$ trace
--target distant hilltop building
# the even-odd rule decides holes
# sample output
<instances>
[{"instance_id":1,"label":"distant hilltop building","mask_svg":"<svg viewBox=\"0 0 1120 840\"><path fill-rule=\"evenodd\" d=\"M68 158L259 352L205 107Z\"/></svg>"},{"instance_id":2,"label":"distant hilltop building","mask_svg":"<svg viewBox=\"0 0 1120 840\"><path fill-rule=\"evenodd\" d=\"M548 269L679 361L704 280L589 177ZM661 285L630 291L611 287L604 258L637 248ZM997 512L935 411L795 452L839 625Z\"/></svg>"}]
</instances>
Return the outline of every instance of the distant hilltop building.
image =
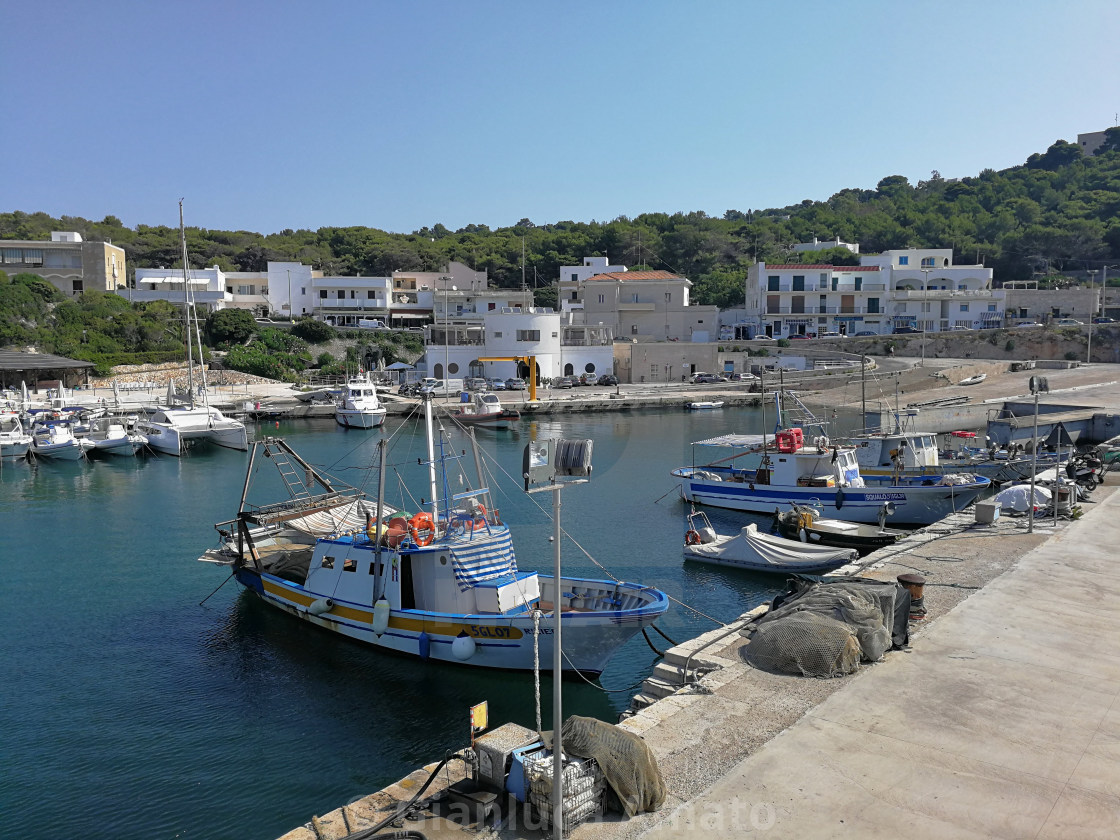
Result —
<instances>
[{"instance_id":1,"label":"distant hilltop building","mask_svg":"<svg viewBox=\"0 0 1120 840\"><path fill-rule=\"evenodd\" d=\"M1091 156L1096 154L1096 153L1104 143L1106 131L1101 131L1079 134L1077 135L1077 144L1081 149L1084 156Z\"/></svg>"},{"instance_id":2,"label":"distant hilltop building","mask_svg":"<svg viewBox=\"0 0 1120 840\"><path fill-rule=\"evenodd\" d=\"M125 286L125 251L119 247L105 242L85 242L79 233L53 231L50 241L18 240L0 241L0 268L10 276L24 272L37 274L65 295L77 296L88 290L112 292Z\"/></svg>"},{"instance_id":3,"label":"distant hilltop building","mask_svg":"<svg viewBox=\"0 0 1120 840\"><path fill-rule=\"evenodd\" d=\"M854 254L859 254L859 243L851 243L843 242L838 235L833 241L821 241L814 237L811 243L800 243L793 245L793 252L811 252L825 250L835 248L844 248Z\"/></svg>"}]
</instances>

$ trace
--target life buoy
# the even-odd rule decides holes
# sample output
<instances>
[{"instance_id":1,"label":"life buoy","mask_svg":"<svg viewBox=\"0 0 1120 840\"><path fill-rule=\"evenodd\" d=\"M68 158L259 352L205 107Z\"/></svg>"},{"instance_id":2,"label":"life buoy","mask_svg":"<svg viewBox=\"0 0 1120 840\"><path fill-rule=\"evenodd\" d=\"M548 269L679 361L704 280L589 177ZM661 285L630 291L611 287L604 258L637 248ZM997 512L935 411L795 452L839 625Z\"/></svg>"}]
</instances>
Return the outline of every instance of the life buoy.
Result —
<instances>
[{"instance_id":1,"label":"life buoy","mask_svg":"<svg viewBox=\"0 0 1120 840\"><path fill-rule=\"evenodd\" d=\"M686 534L685 540L687 545L696 545L700 543L701 539L699 533L695 530L689 530Z\"/></svg>"},{"instance_id":2,"label":"life buoy","mask_svg":"<svg viewBox=\"0 0 1120 840\"><path fill-rule=\"evenodd\" d=\"M474 520L471 522L470 526L472 530L485 527L487 523L486 521L487 511L483 505L478 505L474 511Z\"/></svg>"},{"instance_id":3,"label":"life buoy","mask_svg":"<svg viewBox=\"0 0 1120 840\"><path fill-rule=\"evenodd\" d=\"M422 547L428 545L433 541L435 534L435 529L431 514L425 512L421 512L414 515L408 522L409 535L413 542Z\"/></svg>"}]
</instances>

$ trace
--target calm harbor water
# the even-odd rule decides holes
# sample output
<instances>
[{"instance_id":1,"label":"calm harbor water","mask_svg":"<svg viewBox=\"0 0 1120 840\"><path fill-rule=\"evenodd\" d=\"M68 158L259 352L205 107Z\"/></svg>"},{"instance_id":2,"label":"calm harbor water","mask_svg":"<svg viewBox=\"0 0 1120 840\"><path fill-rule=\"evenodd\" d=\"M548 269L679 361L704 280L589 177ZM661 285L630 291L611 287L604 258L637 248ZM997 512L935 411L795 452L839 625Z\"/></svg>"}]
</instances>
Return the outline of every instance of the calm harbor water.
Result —
<instances>
[{"instance_id":1,"label":"calm harbor water","mask_svg":"<svg viewBox=\"0 0 1120 840\"><path fill-rule=\"evenodd\" d=\"M6 602L0 624L3 691L0 695L0 835L25 838L75 836L127 838L272 838L351 799L374 791L467 741L467 707L488 699L492 721L535 726L532 675L489 673L389 655L311 628L246 596L231 581L201 605L228 572L194 559L217 542L213 523L233 517L241 492L247 455L225 450L198 450L185 457L122 458L81 464L5 462L0 473L0 552ZM689 442L725 432L759 432L760 411L746 408L707 412L624 412L524 421L517 432L479 433L491 470L508 473L492 485L503 519L513 527L519 567L551 571L551 494L525 495L518 486L522 450L534 427L540 436L594 439L593 480L562 492L561 525L599 562L619 578L650 584L724 622L774 595L777 583L768 577L682 562L683 507L668 471L691 460ZM306 459L374 495L373 461L379 436L394 435L387 495L391 503L401 499L397 476L415 477L424 451L421 423L389 424L377 431L348 431L324 421L290 421L258 427L257 434L282 434ZM576 679L565 680L565 711L615 720L657 659L640 634L618 652L596 687ZM681 641L715 625L675 604L658 624L669 636ZM605 576L572 543L564 541L564 572L589 577ZM280 498L279 479L266 463L249 498L265 502ZM709 512L718 529L748 522L748 515ZM550 681L542 680L545 726L550 726Z\"/></svg>"}]
</instances>

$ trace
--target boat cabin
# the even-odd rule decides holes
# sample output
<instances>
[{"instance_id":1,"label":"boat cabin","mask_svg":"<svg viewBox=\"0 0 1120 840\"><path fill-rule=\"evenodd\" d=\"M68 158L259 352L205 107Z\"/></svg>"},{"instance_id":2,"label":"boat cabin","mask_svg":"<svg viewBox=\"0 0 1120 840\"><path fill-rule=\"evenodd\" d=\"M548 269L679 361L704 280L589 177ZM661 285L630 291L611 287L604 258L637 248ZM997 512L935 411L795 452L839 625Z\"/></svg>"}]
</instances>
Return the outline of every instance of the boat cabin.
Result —
<instances>
[{"instance_id":1,"label":"boat cabin","mask_svg":"<svg viewBox=\"0 0 1120 840\"><path fill-rule=\"evenodd\" d=\"M379 564L375 544L363 535L319 540L312 554L304 588L312 592L331 593L336 600L373 606L378 591L382 591L391 609L454 614L516 614L528 611L539 601L541 592L537 572L518 572L508 529L503 526L482 526L475 530L466 527L459 535L423 547L404 541L394 550L383 546Z\"/></svg>"},{"instance_id":2,"label":"boat cabin","mask_svg":"<svg viewBox=\"0 0 1120 840\"><path fill-rule=\"evenodd\" d=\"M935 436L931 434L902 433L863 436L851 439L859 466L866 468L893 468L900 467L913 470L939 466L939 454Z\"/></svg>"}]
</instances>

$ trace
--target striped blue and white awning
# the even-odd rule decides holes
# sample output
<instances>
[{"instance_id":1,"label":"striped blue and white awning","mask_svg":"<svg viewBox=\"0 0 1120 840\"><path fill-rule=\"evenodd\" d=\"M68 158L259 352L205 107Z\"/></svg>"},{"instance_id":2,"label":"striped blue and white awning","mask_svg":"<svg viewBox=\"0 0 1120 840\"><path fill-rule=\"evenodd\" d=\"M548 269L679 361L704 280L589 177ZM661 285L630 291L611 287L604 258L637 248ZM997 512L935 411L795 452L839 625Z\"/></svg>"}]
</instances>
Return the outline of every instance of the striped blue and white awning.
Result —
<instances>
[{"instance_id":1,"label":"striped blue and white awning","mask_svg":"<svg viewBox=\"0 0 1120 840\"><path fill-rule=\"evenodd\" d=\"M461 591L465 591L475 585L507 575L516 574L517 570L513 546L508 530L489 538L468 546L452 548L453 570Z\"/></svg>"}]
</instances>

